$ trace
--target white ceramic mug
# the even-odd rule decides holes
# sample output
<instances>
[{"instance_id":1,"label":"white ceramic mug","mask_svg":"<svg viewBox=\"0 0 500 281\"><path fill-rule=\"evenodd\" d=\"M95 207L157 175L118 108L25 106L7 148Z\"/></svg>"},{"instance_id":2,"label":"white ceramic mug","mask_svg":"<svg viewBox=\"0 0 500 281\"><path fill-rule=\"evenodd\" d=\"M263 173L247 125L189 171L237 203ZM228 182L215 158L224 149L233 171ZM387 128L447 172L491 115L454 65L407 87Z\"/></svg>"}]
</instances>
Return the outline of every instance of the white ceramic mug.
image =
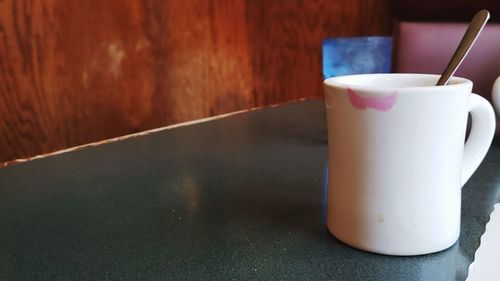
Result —
<instances>
[{"instance_id":1,"label":"white ceramic mug","mask_svg":"<svg viewBox=\"0 0 500 281\"><path fill-rule=\"evenodd\" d=\"M497 111L497 114L500 115L500 75L495 81L493 86L492 93L492 99Z\"/></svg>"},{"instance_id":2,"label":"white ceramic mug","mask_svg":"<svg viewBox=\"0 0 500 281\"><path fill-rule=\"evenodd\" d=\"M425 74L364 74L330 78L324 81L326 99L329 151L329 173L327 211L327 227L335 237L351 246L371 252L393 255L416 255L436 252L452 246L458 238L460 230L461 188L477 168L489 149L495 130L495 118L492 106L482 96L471 94L472 82L466 79L453 77L447 86L434 86L440 76ZM468 112L472 117L472 126L470 135L464 147Z\"/></svg>"}]
</instances>

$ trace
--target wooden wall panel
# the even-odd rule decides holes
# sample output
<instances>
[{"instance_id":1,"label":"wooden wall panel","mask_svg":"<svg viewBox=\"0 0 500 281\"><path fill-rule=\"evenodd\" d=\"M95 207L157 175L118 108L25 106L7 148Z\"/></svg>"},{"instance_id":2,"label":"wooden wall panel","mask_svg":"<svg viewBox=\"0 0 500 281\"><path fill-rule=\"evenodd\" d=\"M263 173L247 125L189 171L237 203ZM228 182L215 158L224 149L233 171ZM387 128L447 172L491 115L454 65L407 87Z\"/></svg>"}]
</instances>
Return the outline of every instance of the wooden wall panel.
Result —
<instances>
[{"instance_id":1,"label":"wooden wall panel","mask_svg":"<svg viewBox=\"0 0 500 281\"><path fill-rule=\"evenodd\" d=\"M0 161L24 157L152 128L246 108L271 104L301 98L321 95L321 41L328 36L369 35L389 34L392 23L388 0L141 0L104 1L96 0L75 1L57 0L0 0Z\"/></svg>"}]
</instances>

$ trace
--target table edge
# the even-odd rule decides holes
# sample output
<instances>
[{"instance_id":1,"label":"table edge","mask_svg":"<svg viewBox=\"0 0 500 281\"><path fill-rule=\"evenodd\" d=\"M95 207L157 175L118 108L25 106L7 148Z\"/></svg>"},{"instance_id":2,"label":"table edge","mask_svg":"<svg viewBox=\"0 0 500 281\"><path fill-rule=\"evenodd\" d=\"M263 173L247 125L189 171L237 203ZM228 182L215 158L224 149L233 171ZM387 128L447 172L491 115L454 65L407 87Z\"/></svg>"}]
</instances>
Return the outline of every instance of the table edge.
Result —
<instances>
[{"instance_id":1,"label":"table edge","mask_svg":"<svg viewBox=\"0 0 500 281\"><path fill-rule=\"evenodd\" d=\"M317 100L321 97L306 97L279 103L262 106L258 106L247 109L221 114L199 119L179 123L156 128L125 135L88 143L50 152L36 155L24 158L21 158L0 162L0 169L3 168L35 160L66 153L110 143L116 142L132 138L148 135L154 133L173 129L183 127L204 123L221 119L244 113L270 108L276 107L289 104L312 100Z\"/></svg>"}]
</instances>

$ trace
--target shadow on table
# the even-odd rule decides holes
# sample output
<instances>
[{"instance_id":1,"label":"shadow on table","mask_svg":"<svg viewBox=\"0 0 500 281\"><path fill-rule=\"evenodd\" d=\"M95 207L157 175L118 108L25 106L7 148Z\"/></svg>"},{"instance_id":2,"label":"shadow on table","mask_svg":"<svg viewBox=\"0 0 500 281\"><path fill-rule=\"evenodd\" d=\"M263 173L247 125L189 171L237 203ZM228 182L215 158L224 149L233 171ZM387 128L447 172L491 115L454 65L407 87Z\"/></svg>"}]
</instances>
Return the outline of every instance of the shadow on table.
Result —
<instances>
[{"instance_id":1,"label":"shadow on table","mask_svg":"<svg viewBox=\"0 0 500 281\"><path fill-rule=\"evenodd\" d=\"M256 230L248 236L263 235L270 241L263 241L271 246L277 243L287 243L299 248L304 248L320 258L316 259L325 263L310 266L316 267L327 266L331 271L332 277L336 278L340 276L352 278L362 270L366 276L358 276L364 280L464 280L468 270L469 261L461 251L458 242L450 248L441 252L422 256L404 257L397 257L374 254L355 249L341 242L331 235L325 227L323 207L306 195L302 196L291 195L292 189L288 192L278 192L274 190L258 190L261 192L242 192L232 198L232 204L220 207L231 209L231 218L239 218L239 223L247 229ZM305 255L302 259L308 259Z\"/></svg>"}]
</instances>

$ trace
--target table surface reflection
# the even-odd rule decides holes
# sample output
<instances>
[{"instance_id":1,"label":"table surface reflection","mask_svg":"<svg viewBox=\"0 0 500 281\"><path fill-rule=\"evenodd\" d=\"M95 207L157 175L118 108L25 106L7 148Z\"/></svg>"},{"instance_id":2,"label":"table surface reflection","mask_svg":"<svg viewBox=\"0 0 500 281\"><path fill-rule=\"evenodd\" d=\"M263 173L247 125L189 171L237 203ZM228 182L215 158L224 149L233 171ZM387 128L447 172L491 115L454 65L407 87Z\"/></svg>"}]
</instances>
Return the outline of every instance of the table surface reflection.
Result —
<instances>
[{"instance_id":1,"label":"table surface reflection","mask_svg":"<svg viewBox=\"0 0 500 281\"><path fill-rule=\"evenodd\" d=\"M464 280L494 203L500 202L500 146L495 144L478 170L463 189L461 237L455 246L440 253L414 257L392 257L367 253L346 246L331 236L324 226L324 195L327 142L323 101L312 100L244 113L208 122L166 130L32 161L0 169L0 280Z\"/></svg>"}]
</instances>

